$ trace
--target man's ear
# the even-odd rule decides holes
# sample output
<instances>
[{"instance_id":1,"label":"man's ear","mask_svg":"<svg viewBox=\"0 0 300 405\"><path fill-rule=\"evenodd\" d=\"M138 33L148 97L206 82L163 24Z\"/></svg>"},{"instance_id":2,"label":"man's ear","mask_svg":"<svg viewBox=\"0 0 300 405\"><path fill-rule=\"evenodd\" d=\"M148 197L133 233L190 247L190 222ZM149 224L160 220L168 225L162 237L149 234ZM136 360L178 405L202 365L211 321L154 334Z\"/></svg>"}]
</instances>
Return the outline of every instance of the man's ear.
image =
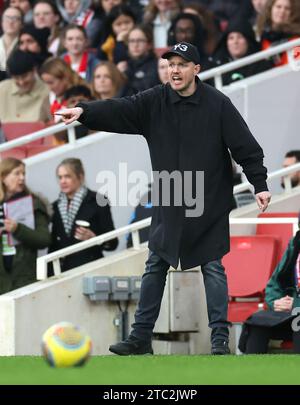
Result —
<instances>
[{"instance_id":1,"label":"man's ear","mask_svg":"<svg viewBox=\"0 0 300 405\"><path fill-rule=\"evenodd\" d=\"M201 69L201 65L200 64L196 64L198 65L195 65L195 75L198 75L200 73Z\"/></svg>"}]
</instances>

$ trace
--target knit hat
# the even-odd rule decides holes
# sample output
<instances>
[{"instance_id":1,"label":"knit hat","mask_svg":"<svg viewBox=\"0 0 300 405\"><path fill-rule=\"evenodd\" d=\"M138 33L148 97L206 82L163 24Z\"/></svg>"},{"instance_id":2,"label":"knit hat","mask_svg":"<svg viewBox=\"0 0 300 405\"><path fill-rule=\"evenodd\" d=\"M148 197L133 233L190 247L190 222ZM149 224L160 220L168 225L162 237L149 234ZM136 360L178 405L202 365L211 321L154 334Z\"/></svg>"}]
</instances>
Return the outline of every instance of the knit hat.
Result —
<instances>
[{"instance_id":1,"label":"knit hat","mask_svg":"<svg viewBox=\"0 0 300 405\"><path fill-rule=\"evenodd\" d=\"M37 28L33 25L25 25L21 31L19 37L23 36L21 35L23 34L27 34L31 36L36 40L39 45L41 49L41 53L43 53L47 51L48 45L48 40L50 33L50 29L46 27L42 28Z\"/></svg>"},{"instance_id":2,"label":"knit hat","mask_svg":"<svg viewBox=\"0 0 300 405\"><path fill-rule=\"evenodd\" d=\"M22 75L29 72L29 71L33 70L36 65L35 61L31 53L25 52L18 49L12 53L8 59L7 64L7 68L9 73L13 76L17 76Z\"/></svg>"}]
</instances>

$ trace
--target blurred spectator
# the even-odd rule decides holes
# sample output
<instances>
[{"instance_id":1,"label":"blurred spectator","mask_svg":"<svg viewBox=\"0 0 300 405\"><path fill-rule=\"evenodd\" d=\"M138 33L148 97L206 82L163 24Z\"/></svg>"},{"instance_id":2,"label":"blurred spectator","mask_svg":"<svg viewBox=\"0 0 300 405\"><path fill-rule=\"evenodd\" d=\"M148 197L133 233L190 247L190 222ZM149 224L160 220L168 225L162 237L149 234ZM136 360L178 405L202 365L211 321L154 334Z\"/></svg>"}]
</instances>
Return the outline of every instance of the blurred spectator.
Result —
<instances>
[{"instance_id":1,"label":"blurred spectator","mask_svg":"<svg viewBox=\"0 0 300 405\"><path fill-rule=\"evenodd\" d=\"M52 231L52 240L51 251L58 250L105 233L114 230L114 226L110 210L109 202L105 197L90 190L84 185L85 179L84 169L81 160L74 158L69 158L62 161L57 168L57 176L60 188L59 198L54 202L53 207L54 212L52 220L53 224ZM111 251L116 249L118 242L118 238L104 243L100 246L96 246L66 257L62 260L62 272L70 269L98 259L103 257L103 250ZM76 220L87 221L86 227L76 225Z\"/></svg>"},{"instance_id":2,"label":"blurred spectator","mask_svg":"<svg viewBox=\"0 0 300 405\"><path fill-rule=\"evenodd\" d=\"M92 0L56 0L56 4L59 11L66 25L73 23L74 24L81 26L86 30L87 35L90 44L94 42L98 35L99 31L99 21L95 15L95 11L91 8L92 4Z\"/></svg>"},{"instance_id":3,"label":"blurred spectator","mask_svg":"<svg viewBox=\"0 0 300 405\"><path fill-rule=\"evenodd\" d=\"M94 71L93 78L91 85L92 90L92 94L95 99L107 99L115 97L119 97L123 90L123 87L125 83L125 78L113 63L108 61L103 61L98 64Z\"/></svg>"},{"instance_id":4,"label":"blurred spectator","mask_svg":"<svg viewBox=\"0 0 300 405\"><path fill-rule=\"evenodd\" d=\"M26 23L27 24L32 22L32 5L33 1L31 0L9 0L9 6L11 7L15 7L19 8L22 12L24 16L24 23Z\"/></svg>"},{"instance_id":5,"label":"blurred spectator","mask_svg":"<svg viewBox=\"0 0 300 405\"><path fill-rule=\"evenodd\" d=\"M208 68L216 67L242 58L259 51L259 45L255 38L254 32L249 22L236 21L230 24L227 30L224 34L213 56L208 59ZM272 63L266 60L262 60L231 71L222 76L224 85L228 85L234 82L262 72L272 67Z\"/></svg>"},{"instance_id":6,"label":"blurred spectator","mask_svg":"<svg viewBox=\"0 0 300 405\"><path fill-rule=\"evenodd\" d=\"M2 101L0 104L0 120L3 122L33 122L40 121L47 122L51 119L49 101L48 102L49 93L47 88L37 75L35 61L30 53L24 52L20 50L15 50L8 59L7 66L12 79L3 80L0 84L0 97Z\"/></svg>"},{"instance_id":7,"label":"blurred spectator","mask_svg":"<svg viewBox=\"0 0 300 405\"><path fill-rule=\"evenodd\" d=\"M27 188L25 181L25 166L23 162L14 158L5 158L0 163L0 216L1 228L0 271L0 294L3 294L36 281L36 262L38 249L43 249L49 246L51 240L48 228L49 218L46 207L42 201ZM4 204L13 203L15 200L30 196L32 198L32 212L28 211L28 198L24 198L24 222L31 220L34 224L33 230L16 218L5 217Z\"/></svg>"},{"instance_id":8,"label":"blurred spectator","mask_svg":"<svg viewBox=\"0 0 300 405\"><path fill-rule=\"evenodd\" d=\"M74 72L68 64L63 60L59 58L50 58L41 66L40 73L41 77L44 82L48 87L50 92L50 97L51 113L53 114L66 105L63 96L66 90L73 86L86 83L78 74Z\"/></svg>"},{"instance_id":9,"label":"blurred spectator","mask_svg":"<svg viewBox=\"0 0 300 405\"><path fill-rule=\"evenodd\" d=\"M120 5L124 1L120 0L95 0L94 2L95 18L97 18L98 24L98 32L93 41L91 44L92 49L93 48L97 48L99 44L99 38L103 38L104 36L104 30L105 20L108 15L114 6Z\"/></svg>"},{"instance_id":10,"label":"blurred spectator","mask_svg":"<svg viewBox=\"0 0 300 405\"><path fill-rule=\"evenodd\" d=\"M172 21L181 10L181 0L150 0L148 5L145 10L144 17L144 21L145 23L153 25L154 44L154 48L163 48L167 47L168 39L168 32L171 26Z\"/></svg>"},{"instance_id":11,"label":"blurred spectator","mask_svg":"<svg viewBox=\"0 0 300 405\"><path fill-rule=\"evenodd\" d=\"M221 30L224 31L227 29L228 22L230 22L236 14L236 13L240 11L240 8L245 6L245 0L198 0L199 3L204 6L209 10L214 13L215 17L218 19Z\"/></svg>"},{"instance_id":12,"label":"blurred spectator","mask_svg":"<svg viewBox=\"0 0 300 405\"><path fill-rule=\"evenodd\" d=\"M158 73L159 79L162 84L166 84L169 80L168 67L168 61L167 59L159 58L158 63Z\"/></svg>"},{"instance_id":13,"label":"blurred spectator","mask_svg":"<svg viewBox=\"0 0 300 405\"><path fill-rule=\"evenodd\" d=\"M70 24L65 28L63 36L63 40L64 46L67 52L62 55L62 57L71 68L80 76L88 82L90 82L92 79L93 72L95 68L99 61L93 53L87 50L87 46L88 42L87 37L85 30L82 26L78 26L74 24Z\"/></svg>"},{"instance_id":14,"label":"blurred spectator","mask_svg":"<svg viewBox=\"0 0 300 405\"><path fill-rule=\"evenodd\" d=\"M59 25L61 17L57 8L55 4L50 0L39 0L35 2L33 10L33 23L36 28L48 28L51 30L50 35L48 39L48 51L54 56L58 55L60 44L60 29Z\"/></svg>"},{"instance_id":15,"label":"blurred spectator","mask_svg":"<svg viewBox=\"0 0 300 405\"><path fill-rule=\"evenodd\" d=\"M151 26L142 24L142 25L137 26L131 30L128 36L128 46L129 58L126 69L124 72L128 80L124 90L123 94L127 96L135 94L159 84L159 81L157 69L158 65L156 56L153 52L153 36Z\"/></svg>"},{"instance_id":16,"label":"blurred spectator","mask_svg":"<svg viewBox=\"0 0 300 405\"><path fill-rule=\"evenodd\" d=\"M188 3L183 9L183 13L191 14L195 15L199 18L201 23L203 26L205 33L204 50L207 55L211 55L214 51L218 42L220 35L220 31L218 25L212 12L211 12L202 6L198 3L193 3Z\"/></svg>"},{"instance_id":17,"label":"blurred spectator","mask_svg":"<svg viewBox=\"0 0 300 405\"><path fill-rule=\"evenodd\" d=\"M259 16L257 24L257 31L262 43L262 49L265 50L272 46L275 46L287 41L299 38L300 34L300 9L299 0L269 0L264 11L264 13ZM275 66L280 66L288 63L288 57L286 51L284 54L273 56L273 62Z\"/></svg>"},{"instance_id":18,"label":"blurred spectator","mask_svg":"<svg viewBox=\"0 0 300 405\"><path fill-rule=\"evenodd\" d=\"M106 59L117 64L128 59L127 48L125 41L127 38L129 32L134 26L136 22L136 18L131 8L126 5L120 5L112 8L105 20L104 37L104 42L100 46L98 56L100 60Z\"/></svg>"},{"instance_id":19,"label":"blurred spectator","mask_svg":"<svg viewBox=\"0 0 300 405\"><path fill-rule=\"evenodd\" d=\"M253 28L254 32L256 33L257 39L259 39L257 33L257 21L260 15L264 13L266 5L268 1L269 0L244 0L245 2L245 7L242 7L240 11L234 16L234 19L240 20L247 21L250 23Z\"/></svg>"},{"instance_id":20,"label":"blurred spectator","mask_svg":"<svg viewBox=\"0 0 300 405\"><path fill-rule=\"evenodd\" d=\"M287 152L284 159L283 164L283 168L285 168L300 162L300 150L292 150L288 152ZM287 176L290 177L292 187L296 187L300 185L300 170L299 170ZM284 189L285 188L284 181L283 177L281 181L281 185Z\"/></svg>"},{"instance_id":21,"label":"blurred spectator","mask_svg":"<svg viewBox=\"0 0 300 405\"><path fill-rule=\"evenodd\" d=\"M64 95L64 99L66 104L66 107L71 108L73 108L80 102L92 101L92 94L90 89L86 86L82 85L77 85L79 86L74 86L70 88L66 91ZM80 138L84 137L91 132L88 128L83 125L82 125L75 127L75 133L76 139L80 139Z\"/></svg>"},{"instance_id":22,"label":"blurred spectator","mask_svg":"<svg viewBox=\"0 0 300 405\"><path fill-rule=\"evenodd\" d=\"M293 340L293 353L300 353L300 330L293 330L291 324L296 315L292 315L292 308L300 308L300 231L298 231L295 236L289 243L285 252L281 260L274 271L273 274L266 287L265 301L268 307L267 310L256 312L244 323L242 332L239 343L239 349L247 354L263 354L268 352L269 339L282 340Z\"/></svg>"},{"instance_id":23,"label":"blurred spectator","mask_svg":"<svg viewBox=\"0 0 300 405\"><path fill-rule=\"evenodd\" d=\"M33 25L24 26L20 33L19 40L19 47L22 51L26 51L31 53L35 60L38 67L42 65L48 58L52 56L48 51L48 39L50 34L50 30L46 27L42 28L37 28Z\"/></svg>"},{"instance_id":24,"label":"blurred spectator","mask_svg":"<svg viewBox=\"0 0 300 405\"><path fill-rule=\"evenodd\" d=\"M151 199L152 184L150 182L148 185L148 189L147 193L143 194L141 197L140 203L137 205L130 221L130 224L140 221L147 218L152 217L153 211L153 205ZM150 227L147 227L140 230L139 233L140 242L142 243L148 241L149 239L149 233ZM133 247L132 246L132 238L131 233L127 238L127 248Z\"/></svg>"},{"instance_id":25,"label":"blurred spectator","mask_svg":"<svg viewBox=\"0 0 300 405\"><path fill-rule=\"evenodd\" d=\"M2 28L3 34L0 38L0 70L6 70L6 63L9 56L14 49L17 45L18 41L18 37L23 23L23 16L22 11L15 7L8 7L4 12L2 16Z\"/></svg>"},{"instance_id":26,"label":"blurred spectator","mask_svg":"<svg viewBox=\"0 0 300 405\"><path fill-rule=\"evenodd\" d=\"M203 60L205 55L204 48L204 43L206 34L204 30L203 26L200 20L196 15L185 13L180 13L173 21L169 33L168 45L174 45L180 42L187 42L192 44L197 47L200 56L200 60Z\"/></svg>"}]
</instances>

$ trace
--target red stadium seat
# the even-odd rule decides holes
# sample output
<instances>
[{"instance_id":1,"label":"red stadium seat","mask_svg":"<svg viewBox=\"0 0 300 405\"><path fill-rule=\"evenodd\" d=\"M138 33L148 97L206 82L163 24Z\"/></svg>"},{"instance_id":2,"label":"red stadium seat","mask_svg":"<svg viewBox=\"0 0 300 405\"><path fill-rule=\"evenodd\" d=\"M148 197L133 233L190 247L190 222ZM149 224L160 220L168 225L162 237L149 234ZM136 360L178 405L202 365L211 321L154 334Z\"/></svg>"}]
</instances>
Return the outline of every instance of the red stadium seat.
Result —
<instances>
[{"instance_id":1,"label":"red stadium seat","mask_svg":"<svg viewBox=\"0 0 300 405\"><path fill-rule=\"evenodd\" d=\"M1 157L1 159L4 159L9 157L13 157L17 159L21 160L26 158L26 149L23 147L17 147L6 151L4 151L0 153Z\"/></svg>"},{"instance_id":2,"label":"red stadium seat","mask_svg":"<svg viewBox=\"0 0 300 405\"><path fill-rule=\"evenodd\" d=\"M4 134L7 141L10 141L43 129L46 127L46 124L42 122L38 121L36 122L16 122L2 123L2 129ZM34 141L26 145L39 145L43 144L43 138Z\"/></svg>"},{"instance_id":3,"label":"red stadium seat","mask_svg":"<svg viewBox=\"0 0 300 405\"><path fill-rule=\"evenodd\" d=\"M258 224L256 230L256 235L271 235L276 237L279 239L279 243L278 252L276 260L276 265L282 257L284 252L286 249L290 239L293 237L293 224ZM276 212L277 213L265 213L259 214L258 218L281 218L279 217L286 218L292 217L298 218L298 212L285 212L280 213Z\"/></svg>"}]
</instances>

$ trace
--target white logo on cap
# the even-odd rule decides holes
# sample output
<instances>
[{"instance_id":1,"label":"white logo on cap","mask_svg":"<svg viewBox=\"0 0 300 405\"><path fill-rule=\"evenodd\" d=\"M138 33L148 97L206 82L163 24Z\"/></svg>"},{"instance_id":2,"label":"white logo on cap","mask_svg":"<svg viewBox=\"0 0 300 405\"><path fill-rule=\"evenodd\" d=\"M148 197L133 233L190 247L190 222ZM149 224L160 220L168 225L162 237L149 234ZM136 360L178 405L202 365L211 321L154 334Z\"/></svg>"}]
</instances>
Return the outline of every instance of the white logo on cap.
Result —
<instances>
[{"instance_id":1,"label":"white logo on cap","mask_svg":"<svg viewBox=\"0 0 300 405\"><path fill-rule=\"evenodd\" d=\"M188 50L188 46L184 44L178 43L180 44L177 44L174 46L174 50L178 50L176 49L178 48L182 51L184 52Z\"/></svg>"}]
</instances>

